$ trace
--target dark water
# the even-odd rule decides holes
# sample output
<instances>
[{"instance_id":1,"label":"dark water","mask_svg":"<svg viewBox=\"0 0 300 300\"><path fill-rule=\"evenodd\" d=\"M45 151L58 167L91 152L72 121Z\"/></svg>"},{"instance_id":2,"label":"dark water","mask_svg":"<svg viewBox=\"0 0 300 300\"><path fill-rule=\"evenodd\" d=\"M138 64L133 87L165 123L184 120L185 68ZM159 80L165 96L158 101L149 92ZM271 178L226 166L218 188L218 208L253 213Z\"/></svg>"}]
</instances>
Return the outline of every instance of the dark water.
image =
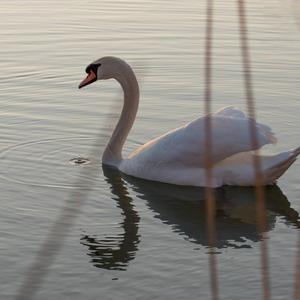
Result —
<instances>
[{"instance_id":1,"label":"dark water","mask_svg":"<svg viewBox=\"0 0 300 300\"><path fill-rule=\"evenodd\" d=\"M78 190L85 203L81 213L36 297L42 299L210 299L208 256L203 189L178 187L121 176L118 172L101 169L100 157L121 108L122 93L119 86L113 81L93 85L79 92L77 86L84 75L84 68L90 61L105 55L115 55L127 60L133 67L140 83L141 99L139 114L124 150L125 154L150 139L203 114L203 66L205 22L205 1L199 1L58 1L40 1L2 0L0 14L0 32L1 36L0 59L1 64L0 85L1 118L0 123L0 185L1 189L0 232L0 299L13 299L50 228L67 200ZM272 127L279 140L277 147L267 147L265 151L270 153L299 146L299 88L300 48L298 21L299 7L295 1L255 1L248 2L248 8L255 89L259 119ZM218 267L221 299L258 299L261 295L260 258L260 239L256 232L254 192L251 188L225 187L217 190ZM294 280L300 188L299 179L300 164L296 162L275 187L267 187L267 211L272 291L273 299L291 299ZM217 2L214 47L214 110L230 104L245 109L236 9L234 0L225 3ZM78 157L87 158L89 163L76 165L71 160Z\"/></svg>"}]
</instances>

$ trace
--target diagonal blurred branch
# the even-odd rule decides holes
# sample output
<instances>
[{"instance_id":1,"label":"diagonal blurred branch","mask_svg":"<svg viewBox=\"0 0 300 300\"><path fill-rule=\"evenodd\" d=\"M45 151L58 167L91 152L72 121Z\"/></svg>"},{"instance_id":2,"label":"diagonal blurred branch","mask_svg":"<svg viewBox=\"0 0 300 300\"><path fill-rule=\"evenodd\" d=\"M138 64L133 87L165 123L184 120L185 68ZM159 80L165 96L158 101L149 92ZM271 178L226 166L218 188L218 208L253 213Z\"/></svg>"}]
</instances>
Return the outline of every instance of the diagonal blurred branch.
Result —
<instances>
[{"instance_id":1,"label":"diagonal blurred branch","mask_svg":"<svg viewBox=\"0 0 300 300\"><path fill-rule=\"evenodd\" d=\"M24 280L19 289L15 298L17 300L28 300L33 299L35 295L40 288L50 268L59 252L62 248L65 240L70 232L77 218L80 214L82 208L88 197L89 192L93 189L101 169L100 158L99 159L99 166L96 167L92 165L81 166L78 178L74 185L75 187L70 194L54 223L50 229L48 234L44 242L36 254L33 262L24 276ZM103 138L107 138L101 132L104 130L101 130L94 144L91 148L88 154L89 157L96 157L100 154L99 145L103 145ZM111 121L108 117L105 123L111 125ZM118 107L113 105L112 110L112 114ZM82 186L79 190L77 186Z\"/></svg>"},{"instance_id":2,"label":"diagonal blurred branch","mask_svg":"<svg viewBox=\"0 0 300 300\"><path fill-rule=\"evenodd\" d=\"M17 293L16 300L28 300L33 298L43 282L51 266L60 250L76 219L79 215L82 207L86 200L89 192L93 187L100 169L100 164L98 168L92 168L88 165L81 169L77 180L75 186L81 185L82 189L74 189L71 193L60 213L51 228L44 242L38 251L32 264L25 275L25 279ZM89 154L90 157L96 156L99 151L97 145L99 145L103 137L101 134Z\"/></svg>"}]
</instances>

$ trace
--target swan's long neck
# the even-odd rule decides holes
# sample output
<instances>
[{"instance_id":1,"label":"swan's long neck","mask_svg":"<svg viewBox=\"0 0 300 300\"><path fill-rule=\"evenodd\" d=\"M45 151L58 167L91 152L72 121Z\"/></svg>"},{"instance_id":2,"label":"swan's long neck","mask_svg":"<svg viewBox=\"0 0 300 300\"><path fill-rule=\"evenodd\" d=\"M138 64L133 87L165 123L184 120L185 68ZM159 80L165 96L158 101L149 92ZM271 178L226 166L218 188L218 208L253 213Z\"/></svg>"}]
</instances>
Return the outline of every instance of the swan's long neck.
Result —
<instances>
[{"instance_id":1,"label":"swan's long neck","mask_svg":"<svg viewBox=\"0 0 300 300\"><path fill-rule=\"evenodd\" d=\"M133 71L130 66L124 63L117 68L112 76L120 83L124 93L124 103L120 118L107 145L102 157L102 161L104 164L111 165L117 167L122 160L122 149L130 130L131 130L133 124L137 113L139 101L139 90L138 83Z\"/></svg>"}]
</instances>

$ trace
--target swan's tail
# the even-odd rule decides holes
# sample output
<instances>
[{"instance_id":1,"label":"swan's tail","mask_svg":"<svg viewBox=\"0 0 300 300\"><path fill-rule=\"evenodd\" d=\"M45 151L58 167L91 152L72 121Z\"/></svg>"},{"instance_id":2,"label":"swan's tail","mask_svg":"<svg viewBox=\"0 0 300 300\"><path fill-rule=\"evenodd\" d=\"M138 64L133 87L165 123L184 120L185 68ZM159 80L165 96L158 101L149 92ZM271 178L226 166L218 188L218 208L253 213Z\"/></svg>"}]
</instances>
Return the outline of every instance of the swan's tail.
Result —
<instances>
[{"instance_id":1,"label":"swan's tail","mask_svg":"<svg viewBox=\"0 0 300 300\"><path fill-rule=\"evenodd\" d=\"M300 147L297 148L293 150L292 150L296 158L300 153Z\"/></svg>"},{"instance_id":2,"label":"swan's tail","mask_svg":"<svg viewBox=\"0 0 300 300\"><path fill-rule=\"evenodd\" d=\"M264 178L265 184L270 184L275 182L279 177L283 175L290 166L296 161L297 157L300 153L300 147L297 148L290 151L279 154L273 157L272 162L271 164L268 163L269 166L266 168L264 168Z\"/></svg>"}]
</instances>

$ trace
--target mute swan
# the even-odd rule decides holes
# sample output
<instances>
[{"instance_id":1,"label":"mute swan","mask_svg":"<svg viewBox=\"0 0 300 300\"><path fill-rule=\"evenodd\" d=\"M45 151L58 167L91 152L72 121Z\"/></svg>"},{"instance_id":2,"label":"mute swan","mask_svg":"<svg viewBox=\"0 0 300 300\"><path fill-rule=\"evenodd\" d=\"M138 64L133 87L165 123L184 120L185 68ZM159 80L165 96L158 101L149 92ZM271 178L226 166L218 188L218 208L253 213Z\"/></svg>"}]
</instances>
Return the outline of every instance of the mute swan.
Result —
<instances>
[{"instance_id":1,"label":"mute swan","mask_svg":"<svg viewBox=\"0 0 300 300\"><path fill-rule=\"evenodd\" d=\"M109 56L99 59L87 66L86 70L87 76L80 84L79 89L97 80L114 78L119 82L124 92L124 104L120 118L108 143L102 157L103 164L115 167L125 174L145 179L179 185L205 186L205 171L204 166L205 140L204 128L205 116L197 119L148 142L131 153L127 159L122 158L122 149L136 116L139 100L139 87L134 72L126 62L118 58ZM224 185L231 185L250 186L255 184L255 174L252 162L253 149L249 132L249 122L255 122L258 134L259 147L276 142L276 138L269 127L251 120L241 111L232 107L226 107L211 115L213 148L212 158L213 162L213 171L212 188ZM272 184L281 176L296 159L300 152L300 147L295 149L271 156L261 156L261 163L264 180L264 184Z\"/></svg>"}]
</instances>

